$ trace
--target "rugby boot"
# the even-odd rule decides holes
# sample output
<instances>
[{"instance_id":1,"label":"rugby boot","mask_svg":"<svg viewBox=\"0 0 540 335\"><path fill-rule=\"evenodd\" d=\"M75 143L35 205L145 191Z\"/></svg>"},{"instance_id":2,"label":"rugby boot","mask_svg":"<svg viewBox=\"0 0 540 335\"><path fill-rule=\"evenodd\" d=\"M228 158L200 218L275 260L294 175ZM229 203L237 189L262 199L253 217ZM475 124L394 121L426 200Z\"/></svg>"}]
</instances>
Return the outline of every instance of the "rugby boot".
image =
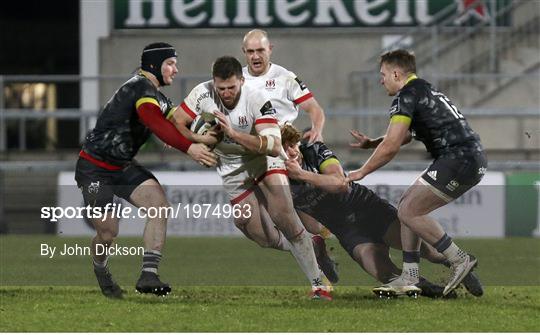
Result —
<instances>
[{"instance_id":1,"label":"rugby boot","mask_svg":"<svg viewBox=\"0 0 540 335\"><path fill-rule=\"evenodd\" d=\"M396 297L402 295L406 295L416 297L420 294L422 290L418 287L419 279L403 273L389 282L380 286L373 288L371 291L380 297Z\"/></svg>"},{"instance_id":2,"label":"rugby boot","mask_svg":"<svg viewBox=\"0 0 540 335\"><path fill-rule=\"evenodd\" d=\"M136 290L140 293L151 293L160 296L168 295L171 291L171 288L168 283L164 283L160 280L158 275L152 272L142 271L140 276L136 284Z\"/></svg>"},{"instance_id":3,"label":"rugby boot","mask_svg":"<svg viewBox=\"0 0 540 335\"><path fill-rule=\"evenodd\" d=\"M110 298L123 298L123 291L120 287L114 280L108 268L107 267L101 268L103 269L94 267L94 272L96 276L99 286L103 295Z\"/></svg>"},{"instance_id":4,"label":"rugby boot","mask_svg":"<svg viewBox=\"0 0 540 335\"><path fill-rule=\"evenodd\" d=\"M446 286L443 292L443 295L446 295L457 287L463 280L474 268L477 264L477 261L475 257L471 255L468 255L461 260L461 261L457 263L453 263L450 268L452 273Z\"/></svg>"}]
</instances>

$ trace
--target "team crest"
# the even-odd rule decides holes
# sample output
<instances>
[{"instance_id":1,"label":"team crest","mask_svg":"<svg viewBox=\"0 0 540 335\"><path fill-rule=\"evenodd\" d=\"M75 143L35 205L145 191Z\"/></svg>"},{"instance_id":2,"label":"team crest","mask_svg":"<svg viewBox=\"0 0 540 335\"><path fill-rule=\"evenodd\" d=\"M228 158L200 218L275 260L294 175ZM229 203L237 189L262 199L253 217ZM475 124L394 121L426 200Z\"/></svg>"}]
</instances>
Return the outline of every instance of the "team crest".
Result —
<instances>
[{"instance_id":1,"label":"team crest","mask_svg":"<svg viewBox=\"0 0 540 335\"><path fill-rule=\"evenodd\" d=\"M88 187L88 193L95 194L99 193L100 183L99 181L96 182L92 182Z\"/></svg>"},{"instance_id":2,"label":"team crest","mask_svg":"<svg viewBox=\"0 0 540 335\"><path fill-rule=\"evenodd\" d=\"M239 116L238 119L238 123L239 127L243 129L244 127L245 129L248 125L247 116Z\"/></svg>"},{"instance_id":3,"label":"team crest","mask_svg":"<svg viewBox=\"0 0 540 335\"><path fill-rule=\"evenodd\" d=\"M265 83L266 89L275 89L275 79L268 79L270 80L266 80L266 85Z\"/></svg>"}]
</instances>

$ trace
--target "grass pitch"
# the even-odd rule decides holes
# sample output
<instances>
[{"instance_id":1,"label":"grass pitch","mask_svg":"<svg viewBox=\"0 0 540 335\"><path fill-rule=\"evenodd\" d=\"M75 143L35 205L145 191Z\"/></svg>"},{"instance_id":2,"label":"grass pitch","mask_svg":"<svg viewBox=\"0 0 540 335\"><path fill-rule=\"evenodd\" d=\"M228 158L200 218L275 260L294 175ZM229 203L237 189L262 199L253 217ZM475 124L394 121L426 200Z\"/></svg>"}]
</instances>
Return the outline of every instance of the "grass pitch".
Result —
<instances>
[{"instance_id":1,"label":"grass pitch","mask_svg":"<svg viewBox=\"0 0 540 335\"><path fill-rule=\"evenodd\" d=\"M128 292L123 300L110 300L103 297L96 286L89 256L58 256L51 259L40 255L40 244L45 243L59 247L65 243L87 245L89 239L61 238L54 236L1 236L0 244L0 331L152 332L217 331L242 332L247 331L354 332L449 331L466 332L489 331L540 331L540 239L463 240L458 243L478 257L480 262L478 273L486 286L485 296L474 298L460 289L458 300L413 299L405 297L382 301L369 291L376 282L364 273L332 239L334 254L340 264L341 279L334 292L334 302L307 300L308 286L292 256L286 253L260 248L243 238L169 238L160 268L161 276L173 286L173 294L164 298L136 294L134 288L140 267L140 256L116 256L111 259L111 270L119 283ZM435 282L443 282L448 274L445 268L422 261L422 273ZM140 239L119 238L118 244L138 246ZM395 263L401 264L400 253L393 253Z\"/></svg>"}]
</instances>

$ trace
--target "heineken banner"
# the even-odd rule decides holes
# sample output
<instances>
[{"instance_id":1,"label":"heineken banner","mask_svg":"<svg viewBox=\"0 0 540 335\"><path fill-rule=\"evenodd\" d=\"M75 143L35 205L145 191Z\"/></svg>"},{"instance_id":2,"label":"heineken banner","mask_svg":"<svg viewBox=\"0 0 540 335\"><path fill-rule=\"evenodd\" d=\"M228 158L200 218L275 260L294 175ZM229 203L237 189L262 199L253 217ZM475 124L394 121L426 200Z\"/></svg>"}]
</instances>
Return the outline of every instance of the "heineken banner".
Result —
<instances>
[{"instance_id":1,"label":"heineken banner","mask_svg":"<svg viewBox=\"0 0 540 335\"><path fill-rule=\"evenodd\" d=\"M114 29L181 28L263 27L378 27L431 25L435 20L439 22L450 16L454 16L449 25L465 25L478 20L489 21L494 10L490 7L493 3L498 10L507 5L510 0L477 1L472 0L114 0ZM497 25L508 25L509 17L505 15L497 18Z\"/></svg>"}]
</instances>

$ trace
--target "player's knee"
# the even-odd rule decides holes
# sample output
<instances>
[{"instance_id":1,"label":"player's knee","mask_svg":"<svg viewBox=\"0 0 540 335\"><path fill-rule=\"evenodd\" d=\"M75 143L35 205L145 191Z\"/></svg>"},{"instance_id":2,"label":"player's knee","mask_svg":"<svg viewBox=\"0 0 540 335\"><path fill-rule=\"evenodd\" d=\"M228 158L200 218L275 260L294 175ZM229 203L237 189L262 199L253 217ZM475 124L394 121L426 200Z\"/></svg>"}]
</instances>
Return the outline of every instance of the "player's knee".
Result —
<instances>
[{"instance_id":1,"label":"player's knee","mask_svg":"<svg viewBox=\"0 0 540 335\"><path fill-rule=\"evenodd\" d=\"M414 216L414 215L408 206L403 203L399 205L397 214L399 219L401 223L407 226L409 226L409 224Z\"/></svg>"},{"instance_id":2,"label":"player's knee","mask_svg":"<svg viewBox=\"0 0 540 335\"><path fill-rule=\"evenodd\" d=\"M108 230L104 231L98 232L99 239L101 243L102 244L106 246L111 246L114 242L115 238L117 237L118 233L111 230Z\"/></svg>"}]
</instances>

